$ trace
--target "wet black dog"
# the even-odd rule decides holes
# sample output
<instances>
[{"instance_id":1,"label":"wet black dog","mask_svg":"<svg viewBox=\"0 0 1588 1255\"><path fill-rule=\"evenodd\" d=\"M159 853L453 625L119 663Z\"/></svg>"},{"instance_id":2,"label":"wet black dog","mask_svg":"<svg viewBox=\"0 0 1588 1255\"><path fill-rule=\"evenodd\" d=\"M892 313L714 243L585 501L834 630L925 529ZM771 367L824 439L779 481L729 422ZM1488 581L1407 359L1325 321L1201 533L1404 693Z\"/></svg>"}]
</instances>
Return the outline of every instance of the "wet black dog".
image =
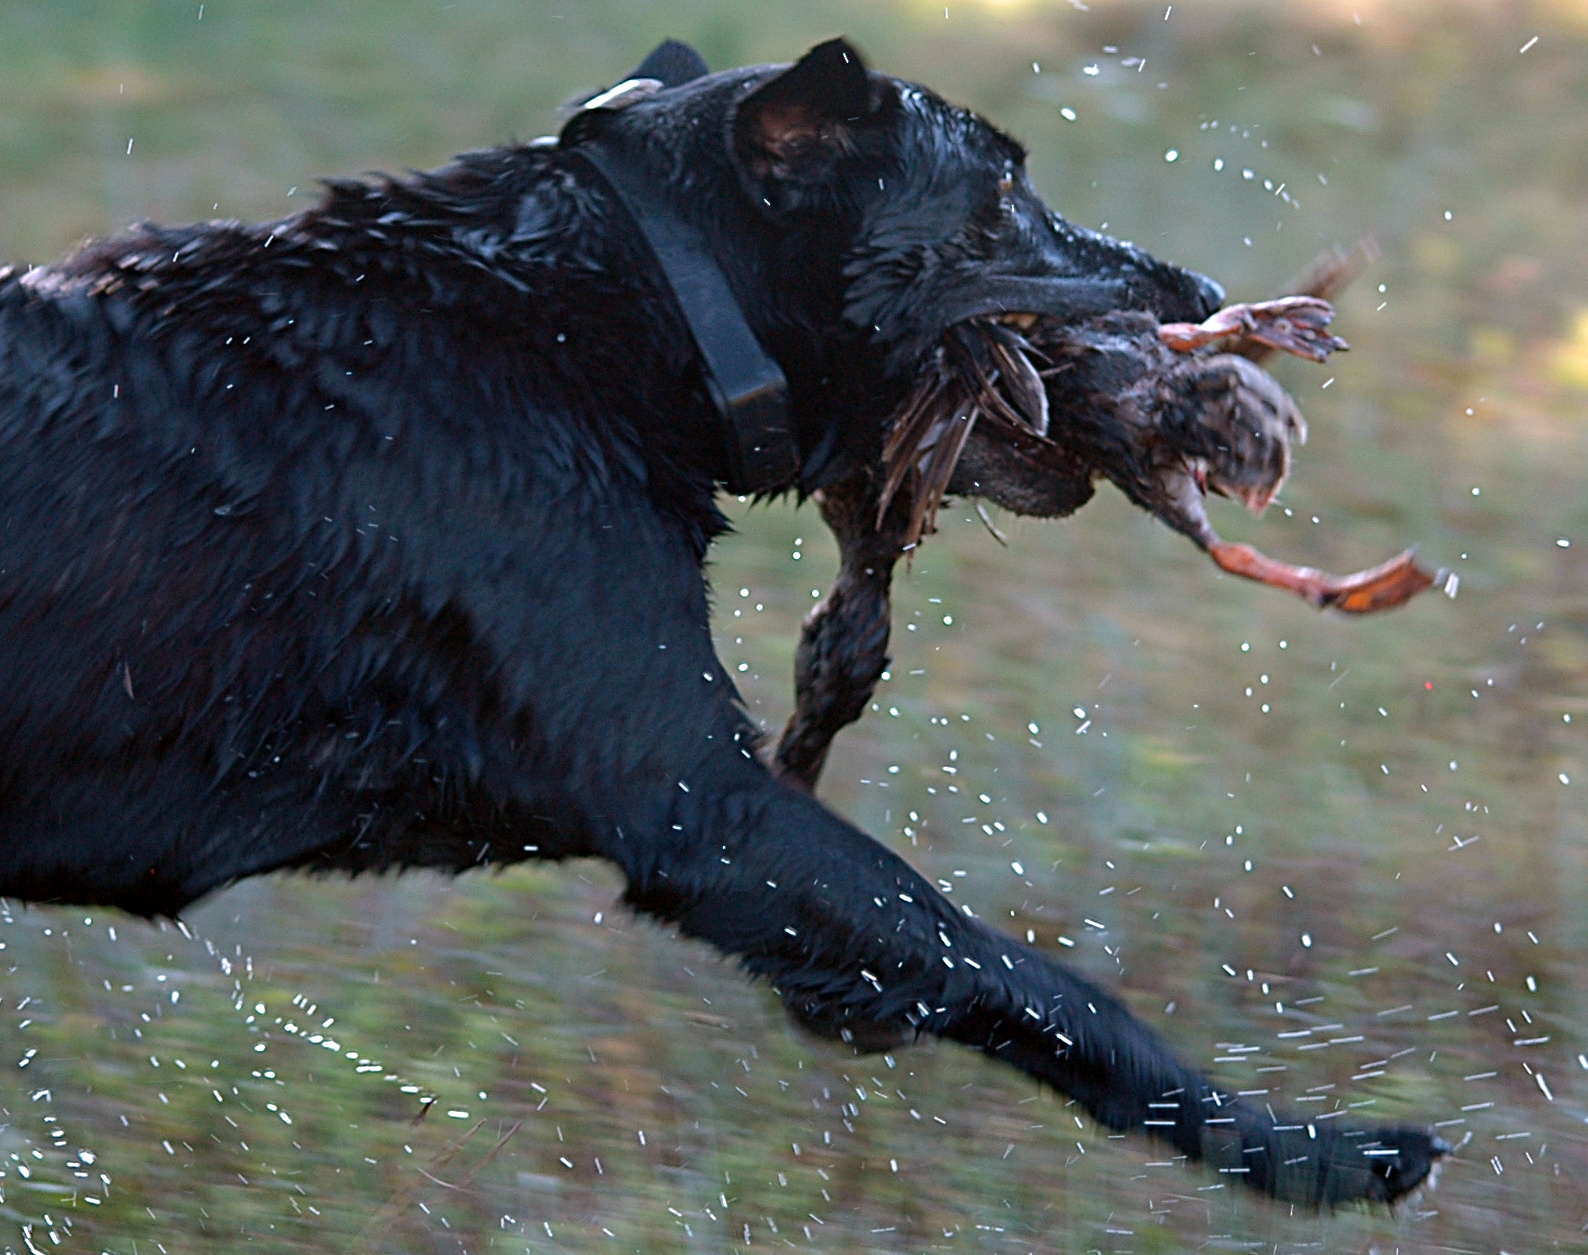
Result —
<instances>
[{"instance_id":1,"label":"wet black dog","mask_svg":"<svg viewBox=\"0 0 1588 1255\"><path fill-rule=\"evenodd\" d=\"M666 45L627 84L578 113L558 141L473 153L436 172L398 181L334 184L318 208L270 225L143 226L48 268L0 276L0 895L168 914L235 878L285 867L350 871L596 856L619 865L631 905L741 958L808 1026L861 1044L928 1032L976 1047L1075 1097L1110 1129L1142 1129L1275 1197L1308 1203L1397 1198L1423 1179L1439 1146L1420 1130L1287 1124L1218 1092L1099 989L955 909L901 860L762 766L752 730L710 639L702 557L722 526L716 486L811 490L879 457L882 425L949 324L1002 310L1081 315L1130 306L1170 319L1202 318L1220 299L1210 282L1052 217L1030 189L1014 142L922 88L870 72L837 40L793 65L708 74L689 51Z\"/></svg>"}]
</instances>

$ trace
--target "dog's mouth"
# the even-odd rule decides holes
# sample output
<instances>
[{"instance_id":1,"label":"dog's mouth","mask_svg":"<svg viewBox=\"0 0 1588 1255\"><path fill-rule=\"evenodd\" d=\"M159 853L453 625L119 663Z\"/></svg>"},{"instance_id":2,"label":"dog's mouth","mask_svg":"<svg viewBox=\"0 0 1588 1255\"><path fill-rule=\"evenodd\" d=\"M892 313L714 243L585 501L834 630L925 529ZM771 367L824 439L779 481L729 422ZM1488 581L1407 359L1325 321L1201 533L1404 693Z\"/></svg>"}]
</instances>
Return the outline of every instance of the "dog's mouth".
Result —
<instances>
[{"instance_id":1,"label":"dog's mouth","mask_svg":"<svg viewBox=\"0 0 1588 1255\"><path fill-rule=\"evenodd\" d=\"M1050 438L1051 412L1041 366L1051 364L1026 334L1040 321L1036 314L1015 314L970 319L950 327L911 393L889 423L883 451L883 482L878 516L879 523L901 491L908 497L906 547L912 547L935 528L936 516L971 437L983 420L1008 442L1014 439L1029 446L1024 469L1037 478L1054 470L1028 455L1039 452L1061 453L1064 446ZM1090 470L1077 458L1072 472L1092 477Z\"/></svg>"},{"instance_id":2,"label":"dog's mouth","mask_svg":"<svg viewBox=\"0 0 1588 1255\"><path fill-rule=\"evenodd\" d=\"M951 326L886 431L878 525L896 500L905 503L903 546L909 551L934 529L937 511L950 492L983 497L1021 513L1065 514L1087 500L1096 479L1108 478L1132 500L1201 546L1223 570L1297 593L1315 605L1359 614L1399 605L1437 581L1406 552L1379 566L1340 577L1268 558L1250 547L1221 540L1204 508L1210 493L1238 500L1259 514L1273 501L1289 473L1291 446L1305 441L1306 427L1289 395L1251 359L1275 348L1319 362L1345 345L1326 331L1333 309L1315 297L1293 297L1258 304L1228 306L1202 324L1159 324L1145 314L1117 313L1086 321L1021 312L974 318Z\"/></svg>"}]
</instances>

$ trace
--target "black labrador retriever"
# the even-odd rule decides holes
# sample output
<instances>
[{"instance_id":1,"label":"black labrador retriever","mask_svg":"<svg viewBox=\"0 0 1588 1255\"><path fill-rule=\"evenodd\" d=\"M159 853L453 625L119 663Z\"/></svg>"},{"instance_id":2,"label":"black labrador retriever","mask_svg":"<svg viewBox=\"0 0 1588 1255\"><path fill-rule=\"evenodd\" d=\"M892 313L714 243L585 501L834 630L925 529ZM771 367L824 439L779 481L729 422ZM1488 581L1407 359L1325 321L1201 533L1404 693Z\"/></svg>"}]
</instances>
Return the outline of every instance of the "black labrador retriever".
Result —
<instances>
[{"instance_id":1,"label":"black labrador retriever","mask_svg":"<svg viewBox=\"0 0 1588 1255\"><path fill-rule=\"evenodd\" d=\"M408 179L334 183L316 208L270 224L142 225L49 267L0 273L0 895L42 902L112 904L143 916L168 915L234 879L285 867L348 872L600 856L621 868L631 906L713 944L774 985L798 1021L860 1045L928 1033L974 1046L1073 1097L1110 1129L1144 1131L1278 1199L1311 1204L1395 1199L1422 1181L1442 1146L1421 1129L1294 1123L1239 1102L1194 1072L1102 990L952 906L902 860L769 770L710 636L702 559L724 527L716 490L813 492L879 460L889 416L949 326L1011 312L1077 319L1133 308L1165 320L1205 318L1222 299L1214 283L1053 216L1031 189L1015 142L918 85L871 72L837 39L792 65L707 74L695 53L666 44L626 82L580 108L557 140L491 149Z\"/></svg>"}]
</instances>

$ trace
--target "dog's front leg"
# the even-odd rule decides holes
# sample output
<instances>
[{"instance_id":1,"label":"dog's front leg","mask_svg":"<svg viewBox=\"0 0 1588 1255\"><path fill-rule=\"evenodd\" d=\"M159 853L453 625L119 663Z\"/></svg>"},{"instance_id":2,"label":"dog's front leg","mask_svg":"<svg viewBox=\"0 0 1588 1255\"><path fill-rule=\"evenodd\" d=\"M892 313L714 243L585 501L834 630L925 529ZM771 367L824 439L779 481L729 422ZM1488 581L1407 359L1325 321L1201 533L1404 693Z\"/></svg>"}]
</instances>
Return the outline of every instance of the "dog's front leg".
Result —
<instances>
[{"instance_id":1,"label":"dog's front leg","mask_svg":"<svg viewBox=\"0 0 1588 1255\"><path fill-rule=\"evenodd\" d=\"M795 661L796 702L773 756L773 772L787 782L812 793L836 732L860 718L887 664L891 621L891 578L908 530L908 512L901 500L894 500L879 526L877 484L869 470L817 492L817 503L840 548L840 567L830 591L804 621Z\"/></svg>"},{"instance_id":2,"label":"dog's front leg","mask_svg":"<svg viewBox=\"0 0 1588 1255\"><path fill-rule=\"evenodd\" d=\"M616 855L629 875L628 902L739 958L750 971L770 980L799 1021L862 1047L926 1032L970 1045L1071 1096L1108 1129L1142 1131L1278 1200L1313 1205L1359 1200L1391 1201L1421 1182L1441 1147L1420 1129L1360 1128L1279 1119L1237 1101L1177 1061L1164 1043L1111 996L1040 954L990 930L940 894L903 861L805 795L767 779L755 764L734 755L701 772L663 842L627 841Z\"/></svg>"}]
</instances>

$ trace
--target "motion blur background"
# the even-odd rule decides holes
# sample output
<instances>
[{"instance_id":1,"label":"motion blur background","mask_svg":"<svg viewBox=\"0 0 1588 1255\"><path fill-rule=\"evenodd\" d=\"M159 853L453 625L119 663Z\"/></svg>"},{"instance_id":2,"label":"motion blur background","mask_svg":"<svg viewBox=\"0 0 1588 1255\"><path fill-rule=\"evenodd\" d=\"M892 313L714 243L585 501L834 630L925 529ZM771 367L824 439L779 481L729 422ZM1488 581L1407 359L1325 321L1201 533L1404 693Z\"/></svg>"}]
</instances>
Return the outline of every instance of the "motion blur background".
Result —
<instances>
[{"instance_id":1,"label":"motion blur background","mask_svg":"<svg viewBox=\"0 0 1588 1255\"><path fill-rule=\"evenodd\" d=\"M1236 299L1275 296L1320 249L1373 236L1382 255L1338 304L1352 351L1324 366L1278 365L1313 424L1292 485L1260 524L1219 506L1216 525L1278 556L1342 571L1411 544L1462 577L1456 601L1431 595L1378 621L1345 621L1228 577L1110 490L1068 522L1002 520L1006 549L964 508L948 511L898 590L894 668L866 722L842 736L823 794L977 910L1116 989L1186 1055L1234 1087L1308 1116L1436 1121L1460 1150L1434 1189L1398 1210L1292 1215L1178 1163L1141 1138L1111 1138L1058 1099L965 1051L929 1045L861 1060L795 1035L771 998L711 954L626 915L604 866L332 882L276 876L216 894L176 929L86 910L0 908L0 1248L9 1251L721 1251L784 1246L828 1252L1529 1251L1588 1249L1588 809L1588 4L983 0L748 5L739 0L0 0L0 259L36 263L138 218L278 217L306 206L319 176L437 165L454 152L555 130L560 101L618 80L661 37L692 40L714 67L794 57L818 39L846 32L882 67L974 106L1028 143L1035 182L1060 212L1221 278ZM798 621L833 574L833 553L814 510L735 506L740 531L713 554L720 646L757 718L780 723Z\"/></svg>"}]
</instances>

